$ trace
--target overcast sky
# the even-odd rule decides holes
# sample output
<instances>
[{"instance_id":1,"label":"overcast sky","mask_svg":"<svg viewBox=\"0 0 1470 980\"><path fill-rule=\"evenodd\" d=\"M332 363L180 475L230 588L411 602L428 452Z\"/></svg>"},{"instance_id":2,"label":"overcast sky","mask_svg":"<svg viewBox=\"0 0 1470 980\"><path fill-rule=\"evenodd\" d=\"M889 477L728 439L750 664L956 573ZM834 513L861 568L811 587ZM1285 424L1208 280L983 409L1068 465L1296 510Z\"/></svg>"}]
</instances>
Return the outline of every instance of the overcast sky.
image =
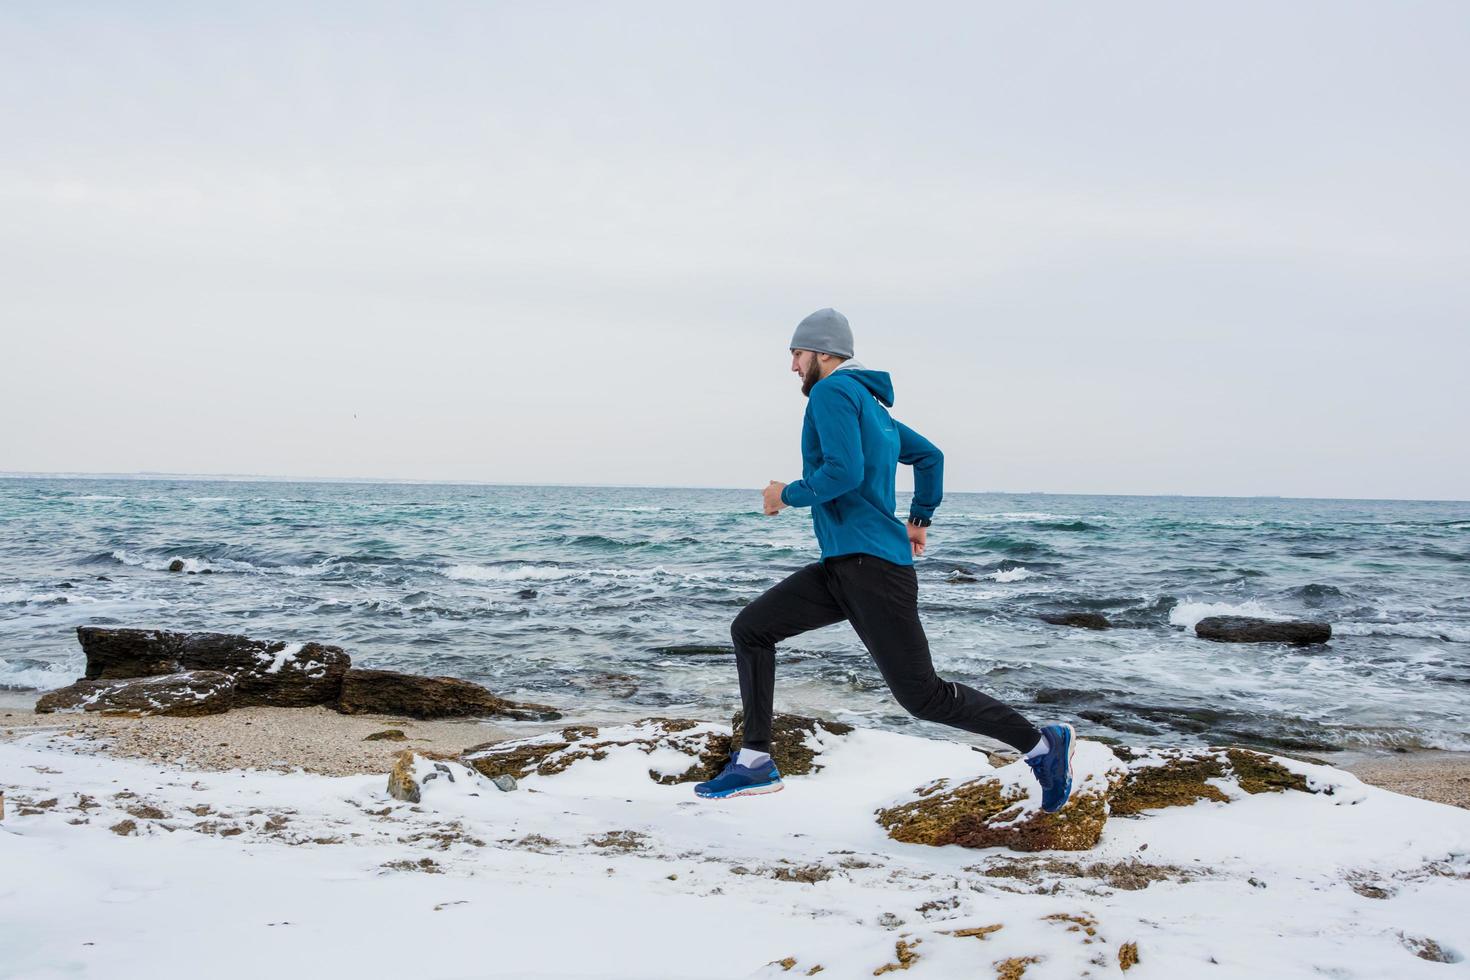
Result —
<instances>
[{"instance_id":1,"label":"overcast sky","mask_svg":"<svg viewBox=\"0 0 1470 980\"><path fill-rule=\"evenodd\" d=\"M802 398L786 352L795 322L826 305L851 318L860 361L894 374L897 416L944 448L949 488L1470 499L1470 126L1470 7L1435 3L687 3L244 4L44 3L0 7L0 471L133 471L728 486L798 478Z\"/></svg>"}]
</instances>

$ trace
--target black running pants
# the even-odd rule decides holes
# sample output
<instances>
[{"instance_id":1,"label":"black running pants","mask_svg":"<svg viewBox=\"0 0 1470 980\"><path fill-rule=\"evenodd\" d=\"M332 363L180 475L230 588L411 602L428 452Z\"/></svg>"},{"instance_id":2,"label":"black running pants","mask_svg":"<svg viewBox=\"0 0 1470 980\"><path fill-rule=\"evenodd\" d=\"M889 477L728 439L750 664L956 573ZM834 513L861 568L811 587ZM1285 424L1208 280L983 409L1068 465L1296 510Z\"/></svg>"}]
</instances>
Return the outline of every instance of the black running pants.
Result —
<instances>
[{"instance_id":1,"label":"black running pants","mask_svg":"<svg viewBox=\"0 0 1470 980\"><path fill-rule=\"evenodd\" d=\"M1038 742L1041 732L1014 709L984 693L937 676L918 613L916 572L912 565L900 565L869 555L844 555L806 566L762 594L737 616L730 629L736 652L744 715L743 746L769 753L773 705L776 645L798 634L846 620L850 622L900 705L914 716L996 739L1025 754Z\"/></svg>"}]
</instances>

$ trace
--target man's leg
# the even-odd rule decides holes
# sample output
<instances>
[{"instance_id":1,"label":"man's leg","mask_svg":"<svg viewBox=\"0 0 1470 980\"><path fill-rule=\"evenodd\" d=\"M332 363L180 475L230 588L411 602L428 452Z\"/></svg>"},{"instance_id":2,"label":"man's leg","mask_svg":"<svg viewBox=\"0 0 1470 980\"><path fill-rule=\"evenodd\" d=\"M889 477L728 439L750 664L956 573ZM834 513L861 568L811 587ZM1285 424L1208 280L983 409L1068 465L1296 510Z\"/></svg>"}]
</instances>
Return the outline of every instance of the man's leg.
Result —
<instances>
[{"instance_id":1,"label":"man's leg","mask_svg":"<svg viewBox=\"0 0 1470 980\"><path fill-rule=\"evenodd\" d=\"M918 616L916 572L912 566L895 564L869 555L839 557L828 563L834 593L899 703L914 716L999 740L1026 754L1041 743L1041 732L1010 706L970 687L939 678L933 668L929 647Z\"/></svg>"},{"instance_id":2,"label":"man's leg","mask_svg":"<svg viewBox=\"0 0 1470 980\"><path fill-rule=\"evenodd\" d=\"M731 636L735 647L743 707L743 747L769 754L774 691L775 645L798 634L842 621L846 617L828 587L826 569L819 563L804 567L768 590L742 610L731 625Z\"/></svg>"}]
</instances>

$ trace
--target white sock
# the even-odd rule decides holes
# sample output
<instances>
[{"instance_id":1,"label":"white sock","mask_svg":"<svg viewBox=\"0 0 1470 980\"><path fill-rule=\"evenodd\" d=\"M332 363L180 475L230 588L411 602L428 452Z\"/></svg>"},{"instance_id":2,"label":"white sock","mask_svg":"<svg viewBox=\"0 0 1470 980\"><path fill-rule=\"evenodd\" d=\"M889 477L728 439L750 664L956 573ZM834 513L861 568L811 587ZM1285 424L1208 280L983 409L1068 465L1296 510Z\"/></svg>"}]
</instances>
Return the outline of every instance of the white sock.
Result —
<instances>
[{"instance_id":1,"label":"white sock","mask_svg":"<svg viewBox=\"0 0 1470 980\"><path fill-rule=\"evenodd\" d=\"M1024 758L1028 760L1032 759L1044 754L1050 750L1050 743L1043 733L1037 743L1030 751L1026 753Z\"/></svg>"},{"instance_id":2,"label":"white sock","mask_svg":"<svg viewBox=\"0 0 1470 980\"><path fill-rule=\"evenodd\" d=\"M770 758L769 754L761 751L746 747L742 747L739 751L736 762L740 765L749 768L753 768L764 765Z\"/></svg>"}]
</instances>

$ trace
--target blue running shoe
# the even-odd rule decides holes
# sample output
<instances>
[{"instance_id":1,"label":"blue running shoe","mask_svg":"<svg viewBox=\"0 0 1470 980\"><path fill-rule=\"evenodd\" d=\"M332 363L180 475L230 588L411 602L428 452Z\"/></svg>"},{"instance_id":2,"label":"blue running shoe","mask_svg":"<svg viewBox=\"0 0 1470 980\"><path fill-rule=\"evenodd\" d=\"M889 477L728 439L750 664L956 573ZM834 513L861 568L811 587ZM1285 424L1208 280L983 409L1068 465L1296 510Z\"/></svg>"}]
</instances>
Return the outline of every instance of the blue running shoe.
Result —
<instances>
[{"instance_id":1,"label":"blue running shoe","mask_svg":"<svg viewBox=\"0 0 1470 980\"><path fill-rule=\"evenodd\" d=\"M768 760L764 765L756 767L744 767L737 762L738 750L732 756L720 775L710 780L696 784L694 788L697 795L703 798L719 799L777 792L783 788L782 780L774 761Z\"/></svg>"},{"instance_id":2,"label":"blue running shoe","mask_svg":"<svg viewBox=\"0 0 1470 980\"><path fill-rule=\"evenodd\" d=\"M1033 759L1027 760L1042 788L1042 808L1045 812L1054 813L1060 811L1070 798L1072 787L1072 757L1074 749L1074 733L1071 725L1065 724L1052 724L1040 729L1050 745L1047 752Z\"/></svg>"}]
</instances>

